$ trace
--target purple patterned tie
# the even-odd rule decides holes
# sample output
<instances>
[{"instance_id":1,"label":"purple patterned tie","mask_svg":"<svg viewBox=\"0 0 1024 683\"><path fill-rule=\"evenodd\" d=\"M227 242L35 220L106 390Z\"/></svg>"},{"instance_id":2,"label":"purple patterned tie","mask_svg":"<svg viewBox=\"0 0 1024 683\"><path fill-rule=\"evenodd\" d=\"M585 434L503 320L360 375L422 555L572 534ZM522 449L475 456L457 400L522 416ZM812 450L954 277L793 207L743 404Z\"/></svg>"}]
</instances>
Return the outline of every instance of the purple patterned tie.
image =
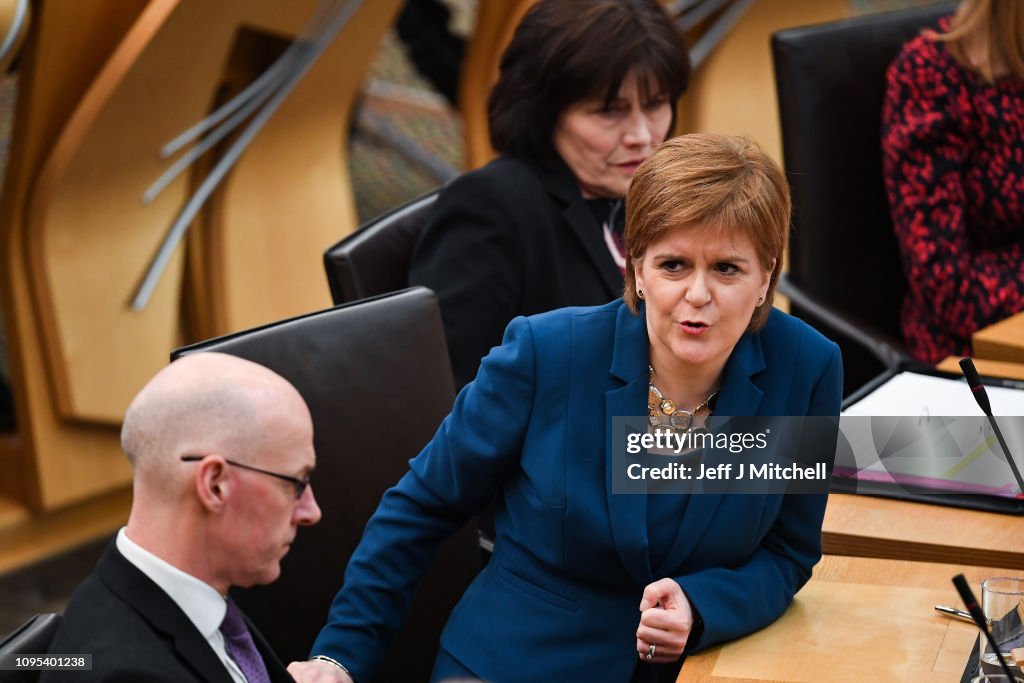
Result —
<instances>
[{"instance_id":1,"label":"purple patterned tie","mask_svg":"<svg viewBox=\"0 0 1024 683\"><path fill-rule=\"evenodd\" d=\"M255 645L242 613L232 600L228 600L226 613L220 629L224 637L227 651L244 675L249 683L270 683L270 678L264 660Z\"/></svg>"}]
</instances>

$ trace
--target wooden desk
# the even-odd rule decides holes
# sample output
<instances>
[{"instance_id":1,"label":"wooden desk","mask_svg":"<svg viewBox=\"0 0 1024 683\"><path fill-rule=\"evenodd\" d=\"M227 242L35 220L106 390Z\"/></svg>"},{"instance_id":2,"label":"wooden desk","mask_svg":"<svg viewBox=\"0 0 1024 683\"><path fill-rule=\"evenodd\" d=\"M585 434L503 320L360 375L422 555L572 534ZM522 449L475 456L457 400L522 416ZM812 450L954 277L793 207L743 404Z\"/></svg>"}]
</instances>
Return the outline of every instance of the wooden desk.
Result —
<instances>
[{"instance_id":1,"label":"wooden desk","mask_svg":"<svg viewBox=\"0 0 1024 683\"><path fill-rule=\"evenodd\" d=\"M975 357L989 360L1006 361L1016 363L1024 363L1024 312L1018 314L980 330L972 336L972 346Z\"/></svg>"},{"instance_id":2,"label":"wooden desk","mask_svg":"<svg viewBox=\"0 0 1024 683\"><path fill-rule=\"evenodd\" d=\"M963 572L978 595L982 579L1008 573L1003 569L845 557L826 556L814 570L814 575L781 619L762 631L689 658L678 677L678 683L760 681L923 681L958 682L978 633L972 625L937 614L933 608L935 604L960 605L950 577Z\"/></svg>"},{"instance_id":3,"label":"wooden desk","mask_svg":"<svg viewBox=\"0 0 1024 683\"><path fill-rule=\"evenodd\" d=\"M1018 380L1024 380L1024 363L990 360L974 358L975 365L980 375ZM959 365L960 356L950 356L935 366L939 370L961 374Z\"/></svg>"},{"instance_id":4,"label":"wooden desk","mask_svg":"<svg viewBox=\"0 0 1024 683\"><path fill-rule=\"evenodd\" d=\"M1024 521L1021 517L850 494L831 494L823 523L823 544L825 554L897 559L916 561L1002 567L1024 570Z\"/></svg>"}]
</instances>

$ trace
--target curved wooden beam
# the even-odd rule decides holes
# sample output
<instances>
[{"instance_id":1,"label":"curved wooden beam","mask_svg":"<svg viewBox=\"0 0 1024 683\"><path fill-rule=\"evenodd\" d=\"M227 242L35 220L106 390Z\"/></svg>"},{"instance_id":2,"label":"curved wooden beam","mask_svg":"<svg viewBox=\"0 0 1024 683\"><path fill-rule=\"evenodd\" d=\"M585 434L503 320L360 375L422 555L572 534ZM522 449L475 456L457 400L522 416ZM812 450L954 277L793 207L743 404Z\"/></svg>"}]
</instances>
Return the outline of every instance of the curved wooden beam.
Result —
<instances>
[{"instance_id":1,"label":"curved wooden beam","mask_svg":"<svg viewBox=\"0 0 1024 683\"><path fill-rule=\"evenodd\" d=\"M118 425L129 400L147 378L163 365L179 334L177 289L182 263L177 264L177 275L161 293L160 302L142 315L128 315L123 304L136 277L131 264L142 260L188 190L183 181L159 201L147 207L139 203L140 185L162 166L153 152L176 117L203 111L206 97L193 97L191 102L169 87L162 92L151 87L168 67L145 59L173 15L182 8L179 0L152 0L120 44L77 106L40 171L28 208L27 243L35 304L40 316L52 387L60 413L67 417Z\"/></svg>"},{"instance_id":2,"label":"curved wooden beam","mask_svg":"<svg viewBox=\"0 0 1024 683\"><path fill-rule=\"evenodd\" d=\"M57 413L50 389L40 333L41 327L30 289L29 261L26 256L26 219L28 198L37 171L84 92L146 5L148 0L98 0L88 3L42 3L38 6L21 56L14 126L0 203L0 273L11 383L16 399L18 433L5 438L0 456L0 494L36 509L47 509L126 485L130 477L129 467L120 452L118 434L114 428L63 421Z\"/></svg>"},{"instance_id":3,"label":"curved wooden beam","mask_svg":"<svg viewBox=\"0 0 1024 683\"><path fill-rule=\"evenodd\" d=\"M490 144L487 121L487 99L491 88L498 78L500 58L522 16L537 0L508 0L504 2L484 2L480 3L475 27L468 43L460 76L459 95L459 109L462 115L466 154L466 168L470 170L482 166L495 157L495 153Z\"/></svg>"}]
</instances>

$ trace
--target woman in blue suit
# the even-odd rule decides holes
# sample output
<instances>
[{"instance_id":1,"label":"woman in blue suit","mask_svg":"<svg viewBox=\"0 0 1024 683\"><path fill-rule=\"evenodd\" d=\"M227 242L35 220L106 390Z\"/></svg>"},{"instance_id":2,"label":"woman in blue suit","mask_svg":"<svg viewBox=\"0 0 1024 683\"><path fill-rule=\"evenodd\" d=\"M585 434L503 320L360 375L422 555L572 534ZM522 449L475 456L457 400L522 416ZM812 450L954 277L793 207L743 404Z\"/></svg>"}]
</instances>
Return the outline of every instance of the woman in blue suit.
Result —
<instances>
[{"instance_id":1,"label":"woman in blue suit","mask_svg":"<svg viewBox=\"0 0 1024 683\"><path fill-rule=\"evenodd\" d=\"M344 582L312 651L318 659L289 667L299 681L371 679L406 611L417 583L438 544L499 493L494 556L454 609L444 632L433 677L473 676L491 681L674 681L684 654L758 630L781 615L820 557L820 529L827 495L625 495L613 491L612 417L647 415L652 429L673 426L679 434L702 427L711 414L763 416L838 415L842 366L838 348L807 325L771 307L790 219L789 191L781 169L749 140L704 132L668 140L638 170L629 189L626 237L629 258L625 299L599 307L563 309L511 322L502 343L485 358L476 379L461 392L452 412L400 482L386 493L347 569Z\"/></svg>"}]
</instances>

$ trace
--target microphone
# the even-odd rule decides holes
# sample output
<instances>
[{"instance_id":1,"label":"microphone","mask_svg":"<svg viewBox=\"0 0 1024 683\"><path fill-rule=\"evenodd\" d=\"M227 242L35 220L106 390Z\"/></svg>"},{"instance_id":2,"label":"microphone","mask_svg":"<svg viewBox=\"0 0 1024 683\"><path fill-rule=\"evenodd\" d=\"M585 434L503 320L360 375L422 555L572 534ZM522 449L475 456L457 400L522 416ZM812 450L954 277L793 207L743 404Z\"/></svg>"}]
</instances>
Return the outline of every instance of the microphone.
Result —
<instances>
[{"instance_id":1,"label":"microphone","mask_svg":"<svg viewBox=\"0 0 1024 683\"><path fill-rule=\"evenodd\" d=\"M993 429L1004 456L1008 463L1015 478L1020 491L1024 494L1024 481L1010 453L1003 436L993 415L989 398L972 359L967 357L960 359L959 364L964 376L979 406L987 417Z\"/></svg>"},{"instance_id":2,"label":"microphone","mask_svg":"<svg viewBox=\"0 0 1024 683\"><path fill-rule=\"evenodd\" d=\"M962 372L978 404L986 415L990 417L993 415L989 399L986 391L971 357L964 357L959 362Z\"/></svg>"},{"instance_id":3,"label":"microphone","mask_svg":"<svg viewBox=\"0 0 1024 683\"><path fill-rule=\"evenodd\" d=\"M975 623L985 636L999 663L1007 677L1007 681L1011 682L1018 679L1011 672L988 628L986 618L963 574L959 574L953 577L952 581Z\"/></svg>"}]
</instances>

